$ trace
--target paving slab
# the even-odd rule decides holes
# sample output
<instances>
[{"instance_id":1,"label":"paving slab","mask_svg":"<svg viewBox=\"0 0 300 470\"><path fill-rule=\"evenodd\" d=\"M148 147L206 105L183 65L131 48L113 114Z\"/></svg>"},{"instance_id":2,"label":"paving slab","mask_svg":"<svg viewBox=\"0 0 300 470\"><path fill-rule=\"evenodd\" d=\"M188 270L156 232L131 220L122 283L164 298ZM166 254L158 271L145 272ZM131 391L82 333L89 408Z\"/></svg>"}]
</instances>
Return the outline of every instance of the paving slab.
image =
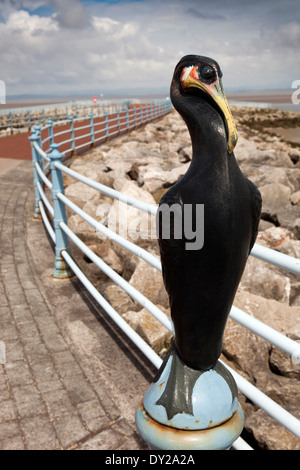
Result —
<instances>
[{"instance_id":1,"label":"paving slab","mask_svg":"<svg viewBox=\"0 0 300 470\"><path fill-rule=\"evenodd\" d=\"M60 281L53 279L51 275L54 263L53 247L41 221L33 221L34 203L34 193L31 161L11 165L0 176L0 339L5 345L5 363L0 365L0 450L55 450L59 449L98 450L144 450L148 448L136 431L134 420L135 410L156 372L152 365L108 317L76 278Z\"/></svg>"}]
</instances>

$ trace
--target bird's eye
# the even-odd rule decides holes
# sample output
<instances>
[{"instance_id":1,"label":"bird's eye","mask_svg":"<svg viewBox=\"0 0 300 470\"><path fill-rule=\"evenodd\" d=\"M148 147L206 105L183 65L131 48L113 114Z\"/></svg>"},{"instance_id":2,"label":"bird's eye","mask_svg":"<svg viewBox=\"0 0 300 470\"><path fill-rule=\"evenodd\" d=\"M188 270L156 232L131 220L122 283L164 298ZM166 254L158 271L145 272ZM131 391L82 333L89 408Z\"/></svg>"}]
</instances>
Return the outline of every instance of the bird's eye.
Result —
<instances>
[{"instance_id":1,"label":"bird's eye","mask_svg":"<svg viewBox=\"0 0 300 470\"><path fill-rule=\"evenodd\" d=\"M215 74L215 72L213 68L209 66L205 66L201 71L201 77L206 80L210 80L210 79L214 78Z\"/></svg>"}]
</instances>

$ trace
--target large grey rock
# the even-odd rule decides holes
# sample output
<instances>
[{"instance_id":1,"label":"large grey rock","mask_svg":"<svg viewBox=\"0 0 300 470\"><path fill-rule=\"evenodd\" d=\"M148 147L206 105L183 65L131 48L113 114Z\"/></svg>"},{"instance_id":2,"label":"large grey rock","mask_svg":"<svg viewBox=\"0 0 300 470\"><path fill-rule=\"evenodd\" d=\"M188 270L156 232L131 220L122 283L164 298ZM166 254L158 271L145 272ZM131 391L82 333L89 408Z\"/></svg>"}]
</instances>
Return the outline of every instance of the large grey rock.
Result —
<instances>
[{"instance_id":1,"label":"large grey rock","mask_svg":"<svg viewBox=\"0 0 300 470\"><path fill-rule=\"evenodd\" d=\"M99 191L81 182L77 182L68 186L65 191L65 195L73 202L81 208L83 208L86 203L91 200L100 200L101 195Z\"/></svg>"},{"instance_id":2,"label":"large grey rock","mask_svg":"<svg viewBox=\"0 0 300 470\"><path fill-rule=\"evenodd\" d=\"M168 308L169 304L168 296L163 283L162 274L155 268L151 266L144 261L140 260L130 280L130 284L145 295L149 300L156 304L162 305L163 307Z\"/></svg>"},{"instance_id":3,"label":"large grey rock","mask_svg":"<svg viewBox=\"0 0 300 470\"><path fill-rule=\"evenodd\" d=\"M247 291L253 294L259 295L268 299L273 299L290 305L290 299L291 283L289 277L277 273L265 262L251 256L248 260L239 288L242 290Z\"/></svg>"},{"instance_id":4,"label":"large grey rock","mask_svg":"<svg viewBox=\"0 0 300 470\"><path fill-rule=\"evenodd\" d=\"M162 325L145 309L145 308L137 312L133 311L129 311L122 316L136 332L148 343L157 354L161 354L165 349L170 342L172 338L172 334ZM156 306L166 314L166 309L159 305Z\"/></svg>"},{"instance_id":5,"label":"large grey rock","mask_svg":"<svg viewBox=\"0 0 300 470\"><path fill-rule=\"evenodd\" d=\"M153 236L155 235L155 217L148 214L132 206L130 206L125 203L115 200L108 214L108 223L107 221L108 228L112 229L124 238L138 243L140 240L151 239L151 228L152 226ZM144 202L154 205L156 204L154 199L150 193L137 185L134 181L127 181L121 189L121 192Z\"/></svg>"},{"instance_id":6,"label":"large grey rock","mask_svg":"<svg viewBox=\"0 0 300 470\"><path fill-rule=\"evenodd\" d=\"M262 198L262 212L267 213L272 216L276 216L277 212L282 208L290 204L291 190L290 188L282 184L278 183L272 183L267 185L266 185L259 188Z\"/></svg>"}]
</instances>

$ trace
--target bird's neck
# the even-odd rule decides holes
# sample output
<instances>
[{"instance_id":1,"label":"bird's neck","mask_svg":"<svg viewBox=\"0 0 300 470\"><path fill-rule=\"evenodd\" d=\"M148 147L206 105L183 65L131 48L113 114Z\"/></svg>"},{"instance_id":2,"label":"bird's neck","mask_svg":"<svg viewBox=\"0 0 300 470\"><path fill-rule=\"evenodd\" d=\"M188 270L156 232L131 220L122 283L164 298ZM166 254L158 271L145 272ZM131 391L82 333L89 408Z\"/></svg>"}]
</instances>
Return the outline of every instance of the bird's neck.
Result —
<instances>
[{"instance_id":1,"label":"bird's neck","mask_svg":"<svg viewBox=\"0 0 300 470\"><path fill-rule=\"evenodd\" d=\"M214 167L217 165L219 169L227 166L229 156L227 150L227 139L224 122L220 114L211 105L197 97L193 96L189 96L179 102L177 107L175 102L175 107L185 121L189 131L191 138L193 149L192 168L198 167L204 169L210 167Z\"/></svg>"}]
</instances>

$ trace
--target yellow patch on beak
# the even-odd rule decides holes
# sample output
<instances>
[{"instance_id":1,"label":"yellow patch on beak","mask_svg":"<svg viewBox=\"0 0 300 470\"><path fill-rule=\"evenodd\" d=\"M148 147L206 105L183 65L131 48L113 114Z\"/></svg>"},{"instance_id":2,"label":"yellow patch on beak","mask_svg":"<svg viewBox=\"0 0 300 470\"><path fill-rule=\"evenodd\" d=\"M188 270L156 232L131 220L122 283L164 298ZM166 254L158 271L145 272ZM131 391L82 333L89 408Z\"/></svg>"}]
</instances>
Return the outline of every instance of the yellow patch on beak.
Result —
<instances>
[{"instance_id":1,"label":"yellow patch on beak","mask_svg":"<svg viewBox=\"0 0 300 470\"><path fill-rule=\"evenodd\" d=\"M180 80L182 88L185 90L186 88L195 87L200 89L211 96L218 106L224 115L227 128L228 137L227 138L227 147L228 153L232 153L236 145L238 138L238 134L225 94L222 83L221 78L219 78L214 82L210 84L207 84L201 81L199 77L198 68L197 66L191 66L183 69Z\"/></svg>"}]
</instances>

